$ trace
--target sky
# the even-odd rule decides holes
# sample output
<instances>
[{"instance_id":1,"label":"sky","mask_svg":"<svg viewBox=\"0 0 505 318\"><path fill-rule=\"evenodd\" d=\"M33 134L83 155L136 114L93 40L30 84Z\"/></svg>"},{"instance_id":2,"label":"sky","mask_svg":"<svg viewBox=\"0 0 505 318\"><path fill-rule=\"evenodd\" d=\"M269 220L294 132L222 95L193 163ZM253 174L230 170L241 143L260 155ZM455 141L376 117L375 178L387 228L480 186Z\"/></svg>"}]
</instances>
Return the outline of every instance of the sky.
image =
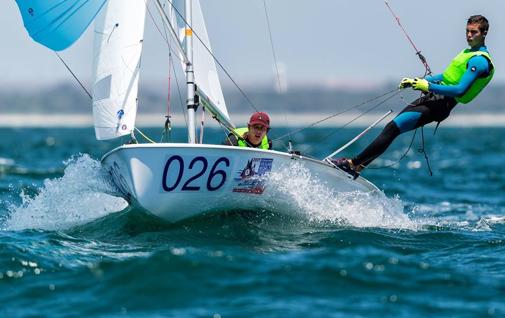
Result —
<instances>
[{"instance_id":1,"label":"sky","mask_svg":"<svg viewBox=\"0 0 505 318\"><path fill-rule=\"evenodd\" d=\"M380 83L400 80L404 76L422 75L424 70L413 49L382 0L265 0L267 5L276 57L283 69L288 86L305 85L340 86L357 88L373 86ZM505 60L505 18L505 0L426 0L422 1L400 0L389 0L390 4L417 46L423 53L435 73L440 73L455 55L466 46L465 31L466 19L472 14L484 14L490 22L490 30L486 41L497 69L494 82L505 82ZM272 53L263 4L263 0L201 0L209 35L214 53L239 85L273 85L276 79ZM14 0L2 0L0 15L0 36L3 41L0 51L0 86L30 87L52 85L73 79L52 51L32 41L23 27L22 20ZM164 81L168 77L167 48L149 17L147 17L141 80L149 82ZM92 70L92 34L91 27L78 42L61 54L82 81L89 86ZM231 85L230 81L222 78L223 86Z\"/></svg>"}]
</instances>

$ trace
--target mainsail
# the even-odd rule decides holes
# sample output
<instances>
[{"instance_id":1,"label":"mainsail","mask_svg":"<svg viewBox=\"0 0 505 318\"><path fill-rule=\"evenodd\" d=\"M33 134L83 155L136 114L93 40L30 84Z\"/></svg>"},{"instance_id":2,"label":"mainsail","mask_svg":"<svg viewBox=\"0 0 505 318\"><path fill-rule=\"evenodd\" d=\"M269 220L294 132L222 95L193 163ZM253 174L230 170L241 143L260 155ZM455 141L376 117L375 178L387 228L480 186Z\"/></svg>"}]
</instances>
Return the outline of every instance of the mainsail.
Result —
<instances>
[{"instance_id":1,"label":"mainsail","mask_svg":"<svg viewBox=\"0 0 505 318\"><path fill-rule=\"evenodd\" d=\"M75 0L71 1L65 0L15 0L18 6L23 19L24 25L30 35L34 40L51 49L57 51L64 50L74 43L82 34L93 20L107 0Z\"/></svg>"},{"instance_id":2,"label":"mainsail","mask_svg":"<svg viewBox=\"0 0 505 318\"><path fill-rule=\"evenodd\" d=\"M229 127L233 127L227 109L218 75L215 61L213 55L201 7L199 0L190 0L192 4L192 22L190 26L186 25L186 21L181 16L184 12L184 1L180 0L165 0L162 5L169 19L169 22L177 34L177 41L183 45L188 32L193 38L193 48L192 52L193 58L192 62L193 64L194 78L197 89L196 93L200 96L200 100L205 107L220 121ZM183 61L183 68L184 70L186 66ZM185 58L180 56L181 62Z\"/></svg>"},{"instance_id":3,"label":"mainsail","mask_svg":"<svg viewBox=\"0 0 505 318\"><path fill-rule=\"evenodd\" d=\"M144 0L129 0L126 5L125 0L110 0L95 22L94 82L93 89L93 112L95 124L95 133L98 140L110 139L129 134L133 131L136 117L137 105L138 82L146 12L146 4Z\"/></svg>"},{"instance_id":4,"label":"mainsail","mask_svg":"<svg viewBox=\"0 0 505 318\"><path fill-rule=\"evenodd\" d=\"M205 100L207 97L210 101L225 118L228 122L230 120L224 98L215 63L214 58L211 54L212 51L203 16L199 0L193 0L193 25L191 26L195 35L193 50L193 56L195 79L198 88L197 91L205 104Z\"/></svg>"}]
</instances>

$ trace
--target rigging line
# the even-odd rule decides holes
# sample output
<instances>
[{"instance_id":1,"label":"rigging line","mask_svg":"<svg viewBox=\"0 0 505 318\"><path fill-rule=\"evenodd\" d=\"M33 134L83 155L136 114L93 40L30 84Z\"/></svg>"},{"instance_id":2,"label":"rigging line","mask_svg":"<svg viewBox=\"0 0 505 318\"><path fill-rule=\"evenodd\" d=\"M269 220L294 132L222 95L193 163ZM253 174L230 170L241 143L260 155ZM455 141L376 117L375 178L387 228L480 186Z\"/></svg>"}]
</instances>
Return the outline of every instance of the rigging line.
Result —
<instances>
[{"instance_id":1,"label":"rigging line","mask_svg":"<svg viewBox=\"0 0 505 318\"><path fill-rule=\"evenodd\" d=\"M390 168L397 164L399 164L401 160L403 160L407 155L412 147L413 144L417 133L417 129L415 129L412 137L408 147L407 149L402 155L399 159L394 162L390 164L384 165L383 166L369 167L367 165L366 169L378 170L381 169Z\"/></svg>"},{"instance_id":2,"label":"rigging line","mask_svg":"<svg viewBox=\"0 0 505 318\"><path fill-rule=\"evenodd\" d=\"M275 68L277 77L278 89L280 93L283 90L279 71L277 58L273 39L268 11L266 0L263 0L265 16L266 18L267 26L269 37ZM291 146L287 145L282 141L283 146L289 151L290 147ZM287 115L288 114L284 113L284 119L287 123ZM288 135L291 140L291 133L288 133Z\"/></svg>"},{"instance_id":3,"label":"rigging line","mask_svg":"<svg viewBox=\"0 0 505 318\"><path fill-rule=\"evenodd\" d=\"M337 132L345 128L366 114L377 108L382 105L389 100L398 95L400 91L398 89L395 93L388 97L378 103L351 120L327 135L320 139L322 141L326 140L328 138L333 135ZM306 152L313 147L312 145L308 145L304 150L303 152Z\"/></svg>"},{"instance_id":4,"label":"rigging line","mask_svg":"<svg viewBox=\"0 0 505 318\"><path fill-rule=\"evenodd\" d=\"M274 60L274 64L275 66L278 83L279 91L282 89L280 75L279 71L278 66L277 58L274 45L273 38L271 30L270 20L269 18L266 0L263 0L265 14L269 36L271 48Z\"/></svg>"},{"instance_id":5,"label":"rigging line","mask_svg":"<svg viewBox=\"0 0 505 318\"><path fill-rule=\"evenodd\" d=\"M232 143L230 139L229 133L225 132L229 129L223 125L219 120L218 123L222 129L222 130L225 135L226 139L231 146Z\"/></svg>"},{"instance_id":6,"label":"rigging line","mask_svg":"<svg viewBox=\"0 0 505 318\"><path fill-rule=\"evenodd\" d=\"M432 72L430 67L426 59L422 54L420 50L418 49L409 35L406 31L402 24L401 24L399 16L397 16L389 4L387 0L384 0L385 4L401 29L408 40L416 52L417 57L418 56L425 68L425 76L431 74Z\"/></svg>"},{"instance_id":7,"label":"rigging line","mask_svg":"<svg viewBox=\"0 0 505 318\"><path fill-rule=\"evenodd\" d=\"M169 1L170 5L172 6L174 10L177 14L183 21L186 26L191 29L192 33L195 35L202 45L212 57L214 60L219 66L234 85L244 97L247 101L249 105L253 110L258 111L258 109L254 104L247 94L245 92L232 77L230 74L220 61L205 44L198 34L188 23L184 16L183 16L175 6L174 4Z\"/></svg>"},{"instance_id":8,"label":"rigging line","mask_svg":"<svg viewBox=\"0 0 505 318\"><path fill-rule=\"evenodd\" d=\"M169 56L169 63L168 72L169 74L168 79L167 98L167 116L170 117L171 109L171 74L172 70L171 67L172 63L171 62L172 58L172 54L170 51Z\"/></svg>"},{"instance_id":9,"label":"rigging line","mask_svg":"<svg viewBox=\"0 0 505 318\"><path fill-rule=\"evenodd\" d=\"M173 50L170 44L168 34L167 36L166 28L164 23L162 23L164 30L164 35L161 31L161 30L155 20L153 15L150 10L147 1L149 0L145 0L146 6L147 11L155 27L158 31L160 35L163 39L167 45L171 52ZM176 57L181 63L185 63L184 62L176 53Z\"/></svg>"},{"instance_id":10,"label":"rigging line","mask_svg":"<svg viewBox=\"0 0 505 318\"><path fill-rule=\"evenodd\" d=\"M74 78L79 84L80 86L84 91L90 99L92 99L92 95L90 93L76 75L71 69L68 65L63 59L58 52L55 52L56 55L66 68L71 74Z\"/></svg>"},{"instance_id":11,"label":"rigging line","mask_svg":"<svg viewBox=\"0 0 505 318\"><path fill-rule=\"evenodd\" d=\"M421 126L421 140L422 140L420 148L419 147L418 151L424 154L424 157L426 161L430 176L433 176L433 173L431 167L429 158L427 153L425 149L425 145L424 130L424 126Z\"/></svg>"},{"instance_id":12,"label":"rigging line","mask_svg":"<svg viewBox=\"0 0 505 318\"><path fill-rule=\"evenodd\" d=\"M398 88L394 89L377 96L370 98L370 99L355 105L351 106L348 108L344 110L334 114L326 117L311 124L305 127L300 128L275 138L271 140L274 141L280 140L293 134L296 134L300 132L313 127L323 122L335 117L343 114L361 106L365 105L390 94L396 92L398 92L392 96L397 95L399 91Z\"/></svg>"},{"instance_id":13,"label":"rigging line","mask_svg":"<svg viewBox=\"0 0 505 318\"><path fill-rule=\"evenodd\" d=\"M80 86L90 99L91 100L93 100L93 98L89 91L88 91L84 85L79 79L75 73L74 73L70 67L63 59L58 52L55 51L56 56L57 56L62 63L63 63L66 68L71 74L76 81L77 81ZM115 116L110 112L108 113L112 115L110 116ZM112 128L110 127L104 127L107 128ZM98 127L101 128L105 128L103 127Z\"/></svg>"},{"instance_id":14,"label":"rigging line","mask_svg":"<svg viewBox=\"0 0 505 318\"><path fill-rule=\"evenodd\" d=\"M163 141L163 136L165 136L165 140L168 142L170 138L171 134L172 127L170 117L171 119L171 70L172 62L171 64L172 57L172 53L173 52L169 51L168 75L167 102L167 115L164 117L166 118L163 132L162 139ZM167 132L168 134L168 139L167 136Z\"/></svg>"},{"instance_id":15,"label":"rigging line","mask_svg":"<svg viewBox=\"0 0 505 318\"><path fill-rule=\"evenodd\" d=\"M91 100L93 99L92 95L89 92L85 87L83 84L69 66L63 59L58 52L55 52L56 55L66 68L72 75L77 82L78 82L80 86ZM137 128L135 127L134 129L138 131L144 138L152 143L156 143L150 139L143 133ZM105 128L109 128L111 127L107 127Z\"/></svg>"},{"instance_id":16,"label":"rigging line","mask_svg":"<svg viewBox=\"0 0 505 318\"><path fill-rule=\"evenodd\" d=\"M161 30L155 20L147 4L147 0L145 0L147 10L152 21L158 31L160 35L165 41L165 43L166 43L170 53L173 51L173 50L168 37L165 24L163 24L164 35L161 31ZM182 96L176 71L175 70L173 59L171 59L170 63L171 63L177 87L179 99L180 104L185 122L186 126L188 126L188 122L186 117L186 113L184 109L183 101L182 100ZM181 63L185 63L184 62L176 53L176 57Z\"/></svg>"},{"instance_id":17,"label":"rigging line","mask_svg":"<svg viewBox=\"0 0 505 318\"><path fill-rule=\"evenodd\" d=\"M170 64L171 64L177 87L180 105L181 109L185 122L186 127L188 127L188 121L186 116L186 112L184 108L184 105L181 92L179 83L176 70L173 59L170 59ZM173 51L174 51L170 42L167 32L166 26L163 22L163 29L169 50L169 54L173 55ZM176 54L177 59L182 63L184 63L184 61ZM176 40L177 42L177 39L173 39L171 40Z\"/></svg>"},{"instance_id":18,"label":"rigging line","mask_svg":"<svg viewBox=\"0 0 505 318\"><path fill-rule=\"evenodd\" d=\"M188 122L186 112L184 108L184 105L181 92L180 85L178 79L177 74L175 71L173 64L173 59L171 60L173 72L174 75L177 88L179 100L179 104L180 104L183 116L185 121L186 127L188 126Z\"/></svg>"},{"instance_id":19,"label":"rigging line","mask_svg":"<svg viewBox=\"0 0 505 318\"><path fill-rule=\"evenodd\" d=\"M139 129L137 127L133 128L144 138L151 143L157 143L151 139Z\"/></svg>"}]
</instances>

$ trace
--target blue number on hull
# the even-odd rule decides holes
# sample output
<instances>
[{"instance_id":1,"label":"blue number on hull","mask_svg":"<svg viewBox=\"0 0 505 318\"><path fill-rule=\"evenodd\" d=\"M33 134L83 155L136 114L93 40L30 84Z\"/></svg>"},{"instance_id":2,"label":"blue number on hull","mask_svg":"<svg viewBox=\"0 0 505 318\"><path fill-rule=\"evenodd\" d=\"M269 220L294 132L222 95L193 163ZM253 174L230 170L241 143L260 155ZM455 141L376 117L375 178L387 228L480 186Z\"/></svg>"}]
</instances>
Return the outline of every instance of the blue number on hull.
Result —
<instances>
[{"instance_id":1,"label":"blue number on hull","mask_svg":"<svg viewBox=\"0 0 505 318\"><path fill-rule=\"evenodd\" d=\"M181 189L183 191L196 191L200 190L200 186L190 186L189 184L200 177L204 174L208 166L208 163L206 158L200 156L195 158L190 162L189 169L191 170L196 162L202 162L203 164L201 171L186 181Z\"/></svg>"},{"instance_id":2,"label":"blue number on hull","mask_svg":"<svg viewBox=\"0 0 505 318\"><path fill-rule=\"evenodd\" d=\"M182 157L175 155L168 159L165 166L163 173L163 177L162 184L163 188L166 192L170 192L177 188L181 180L183 174L184 164ZM176 159L179 163L179 168L178 175L176 179L176 181L173 186L168 186L167 183L168 171L171 164Z\"/></svg>"},{"instance_id":3,"label":"blue number on hull","mask_svg":"<svg viewBox=\"0 0 505 318\"><path fill-rule=\"evenodd\" d=\"M184 159L178 155L174 155L169 158L166 163L163 172L162 183L162 187L165 192L171 192L177 189L184 177L185 167ZM204 156L199 156L192 159L187 169L192 171L196 165L200 163L202 165L194 169L198 171L198 172L185 181L179 191L197 191L201 190L201 186L197 185L197 181L206 173L209 166L208 160ZM218 169L218 165L222 163L227 167L231 166L228 158L224 157L220 157L213 164L206 181L206 189L209 191L215 191L221 188L225 184L227 177L227 172L222 169ZM178 164L175 180L174 184L169 185L169 179L172 179L169 174L170 168L175 161ZM215 177L218 177L219 184L215 185Z\"/></svg>"},{"instance_id":4,"label":"blue number on hull","mask_svg":"<svg viewBox=\"0 0 505 318\"><path fill-rule=\"evenodd\" d=\"M227 176L225 171L223 170L215 170L217 167L219 163L224 162L226 167L229 167L230 165L229 159L228 159L224 157L220 157L215 163L211 169L207 182L207 189L210 191L214 191L218 189L224 185ZM213 187L211 183L214 178L217 175L221 176L221 180L219 184L217 186Z\"/></svg>"}]
</instances>

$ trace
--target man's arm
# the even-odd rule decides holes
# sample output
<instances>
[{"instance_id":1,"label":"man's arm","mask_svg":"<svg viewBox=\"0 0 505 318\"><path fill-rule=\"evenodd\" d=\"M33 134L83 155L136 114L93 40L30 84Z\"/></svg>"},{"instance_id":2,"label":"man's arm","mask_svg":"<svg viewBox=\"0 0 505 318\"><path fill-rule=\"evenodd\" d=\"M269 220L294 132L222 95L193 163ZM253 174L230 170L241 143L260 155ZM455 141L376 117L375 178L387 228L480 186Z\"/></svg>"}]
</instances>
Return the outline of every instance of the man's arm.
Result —
<instances>
[{"instance_id":1,"label":"man's arm","mask_svg":"<svg viewBox=\"0 0 505 318\"><path fill-rule=\"evenodd\" d=\"M451 97L458 97L463 95L480 76L489 72L489 62L485 57L481 56L476 56L469 59L467 70L463 75L459 83L454 85L444 85L436 84L428 80L430 82L429 87L429 91L438 94Z\"/></svg>"},{"instance_id":2,"label":"man's arm","mask_svg":"<svg viewBox=\"0 0 505 318\"><path fill-rule=\"evenodd\" d=\"M430 75L426 76L425 78L428 82L437 84L441 82L443 79L443 74L441 73L442 74Z\"/></svg>"}]
</instances>

